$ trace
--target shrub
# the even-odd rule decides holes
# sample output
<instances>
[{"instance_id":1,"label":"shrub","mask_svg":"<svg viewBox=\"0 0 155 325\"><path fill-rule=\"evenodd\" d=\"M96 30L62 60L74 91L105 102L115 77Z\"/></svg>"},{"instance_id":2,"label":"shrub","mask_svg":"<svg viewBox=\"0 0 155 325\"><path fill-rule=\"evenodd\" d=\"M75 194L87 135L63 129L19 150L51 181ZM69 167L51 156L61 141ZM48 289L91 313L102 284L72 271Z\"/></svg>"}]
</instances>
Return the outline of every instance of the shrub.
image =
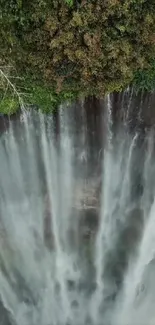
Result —
<instances>
[{"instance_id":1,"label":"shrub","mask_svg":"<svg viewBox=\"0 0 155 325\"><path fill-rule=\"evenodd\" d=\"M138 70L135 74L134 80L133 82L135 86L135 87L139 92L139 90L152 92L153 91L155 90L155 58L150 64L150 66L146 69L142 70Z\"/></svg>"},{"instance_id":2,"label":"shrub","mask_svg":"<svg viewBox=\"0 0 155 325\"><path fill-rule=\"evenodd\" d=\"M19 107L19 101L18 103L17 99L16 99L11 96L0 100L0 113L3 114L10 115L16 113Z\"/></svg>"}]
</instances>

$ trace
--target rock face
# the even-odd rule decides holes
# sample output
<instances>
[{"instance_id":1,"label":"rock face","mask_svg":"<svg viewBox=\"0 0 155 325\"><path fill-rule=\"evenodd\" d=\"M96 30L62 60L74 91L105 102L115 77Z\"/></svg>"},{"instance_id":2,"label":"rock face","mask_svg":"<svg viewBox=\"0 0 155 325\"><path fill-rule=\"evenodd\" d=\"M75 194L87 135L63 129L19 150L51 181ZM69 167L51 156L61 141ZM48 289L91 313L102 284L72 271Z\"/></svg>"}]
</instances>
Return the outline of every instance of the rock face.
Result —
<instances>
[{"instance_id":1,"label":"rock face","mask_svg":"<svg viewBox=\"0 0 155 325\"><path fill-rule=\"evenodd\" d=\"M19 112L10 116L5 115L1 114L0 115L0 137L3 133L3 132L7 131L10 125L10 122L14 122L19 121L21 112L19 110Z\"/></svg>"},{"instance_id":2,"label":"rock face","mask_svg":"<svg viewBox=\"0 0 155 325\"><path fill-rule=\"evenodd\" d=\"M121 124L120 123L124 122L128 124L128 130L132 133L135 129L139 129L143 135L147 129L155 125L155 112L154 108L155 104L155 92L151 93L143 92L136 94L133 89L130 89L126 91L121 93L113 93L112 98L112 111L114 123L114 127L116 130L116 127Z\"/></svg>"}]
</instances>

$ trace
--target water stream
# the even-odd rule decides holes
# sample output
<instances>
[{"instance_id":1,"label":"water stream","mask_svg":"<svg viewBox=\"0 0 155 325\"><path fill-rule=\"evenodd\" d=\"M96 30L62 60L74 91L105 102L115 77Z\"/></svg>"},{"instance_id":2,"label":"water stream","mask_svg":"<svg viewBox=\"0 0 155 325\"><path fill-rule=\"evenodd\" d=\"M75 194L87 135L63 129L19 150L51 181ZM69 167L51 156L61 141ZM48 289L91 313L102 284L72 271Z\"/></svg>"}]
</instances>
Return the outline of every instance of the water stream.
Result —
<instances>
[{"instance_id":1,"label":"water stream","mask_svg":"<svg viewBox=\"0 0 155 325\"><path fill-rule=\"evenodd\" d=\"M135 112L132 106L133 90L127 90L119 100L120 114L114 114L113 108L114 96L109 96L100 103L99 111L94 120L91 109L85 110L84 103L70 106L65 105L60 108L58 116L46 116L34 110L24 114L16 121L10 121L7 129L1 134L0 141L0 324L5 325L149 325L155 324L155 313L154 309L155 295L155 196L155 148L154 144L155 132L153 126L141 127L143 108L143 95Z\"/></svg>"}]
</instances>

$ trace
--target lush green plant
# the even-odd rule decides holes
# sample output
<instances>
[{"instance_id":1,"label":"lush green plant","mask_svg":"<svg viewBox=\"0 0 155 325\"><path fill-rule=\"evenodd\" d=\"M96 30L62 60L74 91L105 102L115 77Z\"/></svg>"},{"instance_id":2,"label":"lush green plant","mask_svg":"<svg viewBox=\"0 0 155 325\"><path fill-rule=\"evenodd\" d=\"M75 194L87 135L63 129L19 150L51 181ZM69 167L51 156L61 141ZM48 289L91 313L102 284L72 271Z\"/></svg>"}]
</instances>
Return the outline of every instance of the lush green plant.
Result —
<instances>
[{"instance_id":1,"label":"lush green plant","mask_svg":"<svg viewBox=\"0 0 155 325\"><path fill-rule=\"evenodd\" d=\"M71 8L73 5L73 1L75 0L64 0L66 4L70 6Z\"/></svg>"},{"instance_id":2,"label":"lush green plant","mask_svg":"<svg viewBox=\"0 0 155 325\"><path fill-rule=\"evenodd\" d=\"M9 78L5 71L4 77L2 73L0 76L0 112L3 114L12 114L16 112L20 107L26 108L33 105L41 110L46 113L50 113L54 110L58 108L59 105L63 102L70 102L77 97L77 92L62 91L58 93L52 88L47 85L43 84L40 80L34 80L32 77L28 76L22 79L13 79L13 83ZM0 72L4 72L1 69Z\"/></svg>"},{"instance_id":3,"label":"lush green plant","mask_svg":"<svg viewBox=\"0 0 155 325\"><path fill-rule=\"evenodd\" d=\"M3 114L10 115L16 113L19 108L19 103L17 99L12 97L13 96L7 96L7 97L0 100L0 113Z\"/></svg>"},{"instance_id":4,"label":"lush green plant","mask_svg":"<svg viewBox=\"0 0 155 325\"><path fill-rule=\"evenodd\" d=\"M149 65L148 69L140 70L137 71L135 75L134 80L133 82L137 90L148 91L152 92L153 91L155 90L155 59L150 63L150 67Z\"/></svg>"},{"instance_id":5,"label":"lush green plant","mask_svg":"<svg viewBox=\"0 0 155 325\"><path fill-rule=\"evenodd\" d=\"M15 113L18 109L19 107L23 107L24 105L24 103L22 95L16 84L15 80L17 79L14 79L19 77L14 76L14 77L10 74L12 69L9 65L8 67L0 67L0 111L2 114L6 114L9 115Z\"/></svg>"},{"instance_id":6,"label":"lush green plant","mask_svg":"<svg viewBox=\"0 0 155 325\"><path fill-rule=\"evenodd\" d=\"M30 94L28 99L28 103L30 104L37 105L42 111L46 113L50 113L54 110L58 108L59 105L63 102L71 102L76 97L76 93L71 92L67 92L61 91L58 95L55 91L55 90L48 87L44 85L40 85L34 84L33 85L30 89Z\"/></svg>"}]
</instances>

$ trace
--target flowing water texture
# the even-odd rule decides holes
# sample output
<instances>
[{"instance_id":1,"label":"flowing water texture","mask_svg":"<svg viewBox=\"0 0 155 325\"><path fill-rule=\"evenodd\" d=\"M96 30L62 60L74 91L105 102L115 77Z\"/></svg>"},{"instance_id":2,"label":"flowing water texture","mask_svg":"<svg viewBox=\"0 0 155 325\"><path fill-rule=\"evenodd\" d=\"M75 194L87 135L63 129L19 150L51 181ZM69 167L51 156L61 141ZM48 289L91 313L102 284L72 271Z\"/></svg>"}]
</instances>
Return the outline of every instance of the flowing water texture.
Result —
<instances>
[{"instance_id":1,"label":"flowing water texture","mask_svg":"<svg viewBox=\"0 0 155 325\"><path fill-rule=\"evenodd\" d=\"M150 325L155 324L155 313L154 309L155 295L155 204L154 196L155 190L155 170L154 129L150 128L143 134L141 129L135 127L132 131L129 126L132 97L132 92L128 90L124 93L120 107L122 112L126 100L126 111L114 130L114 126L111 97L106 98L101 119L104 140L102 148L95 153L95 147L91 148L90 139L94 144L95 135L88 136L88 132L84 104L81 105L81 114L77 112L76 107L61 107L59 113L59 128L52 116L45 117L41 113L35 112L24 113L23 118L16 123L10 123L9 128L0 138L0 324L5 325L116 325ZM91 163L91 156L96 161L102 157L102 169L99 173L99 183ZM76 118L72 111L77 114Z\"/></svg>"}]
</instances>

